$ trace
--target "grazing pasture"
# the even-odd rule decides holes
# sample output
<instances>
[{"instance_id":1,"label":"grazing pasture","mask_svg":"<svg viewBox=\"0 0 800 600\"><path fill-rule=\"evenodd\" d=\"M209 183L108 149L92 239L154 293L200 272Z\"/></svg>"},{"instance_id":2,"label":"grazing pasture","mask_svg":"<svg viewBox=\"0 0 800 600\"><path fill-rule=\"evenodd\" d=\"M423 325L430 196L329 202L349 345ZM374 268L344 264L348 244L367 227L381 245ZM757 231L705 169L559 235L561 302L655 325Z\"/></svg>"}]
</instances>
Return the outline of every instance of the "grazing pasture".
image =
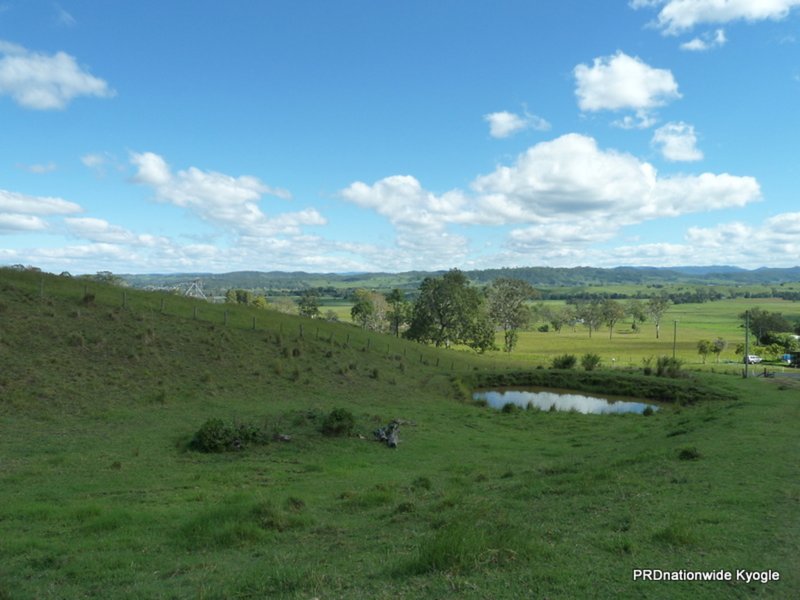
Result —
<instances>
[{"instance_id":1,"label":"grazing pasture","mask_svg":"<svg viewBox=\"0 0 800 600\"><path fill-rule=\"evenodd\" d=\"M800 586L796 560L800 547L800 449L795 438L800 409L795 381L696 372L685 381L708 391L682 403L666 403L653 415L585 415L528 410L501 412L471 402L469 392L484 378L546 363L550 354L585 351L615 352L635 334L573 333L528 333L512 357L435 349L354 328L241 307L214 306L183 298L142 293L36 274L0 272L0 598L455 598L584 597L715 598L790 597ZM633 582L634 568L703 571L778 571L780 581ZM190 442L204 424L213 419L263 435L263 441L220 452L198 452ZM672 346L667 327L656 347L647 324L628 361L648 385L662 383L640 374L640 356ZM374 441L372 431L396 419L400 424L397 450ZM331 435L331 413L341 422L353 417L350 435ZM639 385L619 369L598 374L622 385ZM719 334L735 334L736 324L718 311ZM690 354L690 337L703 334L701 318L679 351Z\"/></svg>"}]
</instances>

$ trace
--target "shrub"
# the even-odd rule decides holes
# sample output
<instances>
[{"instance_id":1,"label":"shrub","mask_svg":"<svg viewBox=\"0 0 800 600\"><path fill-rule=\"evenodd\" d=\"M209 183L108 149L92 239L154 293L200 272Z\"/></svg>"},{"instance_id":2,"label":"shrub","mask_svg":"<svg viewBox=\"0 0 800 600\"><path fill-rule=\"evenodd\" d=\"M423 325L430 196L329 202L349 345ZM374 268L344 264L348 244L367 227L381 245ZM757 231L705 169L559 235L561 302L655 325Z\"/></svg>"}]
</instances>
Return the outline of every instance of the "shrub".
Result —
<instances>
[{"instance_id":1,"label":"shrub","mask_svg":"<svg viewBox=\"0 0 800 600\"><path fill-rule=\"evenodd\" d=\"M687 447L680 450L678 457L681 460L696 460L700 458L700 452L694 447Z\"/></svg>"},{"instance_id":2,"label":"shrub","mask_svg":"<svg viewBox=\"0 0 800 600\"><path fill-rule=\"evenodd\" d=\"M682 361L671 357L662 356L657 359L656 366L656 376L669 377L675 378L680 376L681 374Z\"/></svg>"},{"instance_id":3,"label":"shrub","mask_svg":"<svg viewBox=\"0 0 800 600\"><path fill-rule=\"evenodd\" d=\"M208 419L195 434L190 443L190 448L202 452L213 453L240 450L252 443L265 444L268 438L267 433L260 427L250 423L228 424L219 419Z\"/></svg>"},{"instance_id":4,"label":"shrub","mask_svg":"<svg viewBox=\"0 0 800 600\"><path fill-rule=\"evenodd\" d=\"M335 408L326 417L322 424L321 430L323 434L330 436L346 436L351 434L355 425L355 419L351 412L342 408Z\"/></svg>"},{"instance_id":5,"label":"shrub","mask_svg":"<svg viewBox=\"0 0 800 600\"><path fill-rule=\"evenodd\" d=\"M601 359L599 355L591 353L586 353L581 359L581 366L587 371L591 371L598 367L601 363Z\"/></svg>"},{"instance_id":6,"label":"shrub","mask_svg":"<svg viewBox=\"0 0 800 600\"><path fill-rule=\"evenodd\" d=\"M190 443L190 448L204 452L221 452L226 449L231 437L231 432L229 427L220 419L208 419L195 434Z\"/></svg>"},{"instance_id":7,"label":"shrub","mask_svg":"<svg viewBox=\"0 0 800 600\"><path fill-rule=\"evenodd\" d=\"M552 361L552 368L557 369L571 369L575 367L577 363L577 356L570 354L563 354L565 355L556 356Z\"/></svg>"},{"instance_id":8,"label":"shrub","mask_svg":"<svg viewBox=\"0 0 800 600\"><path fill-rule=\"evenodd\" d=\"M518 405L512 402L506 402L502 407L501 412L508 414L519 412L520 409Z\"/></svg>"},{"instance_id":9,"label":"shrub","mask_svg":"<svg viewBox=\"0 0 800 600\"><path fill-rule=\"evenodd\" d=\"M643 365L643 371L645 375L652 375L652 369L653 355L642 359Z\"/></svg>"}]
</instances>

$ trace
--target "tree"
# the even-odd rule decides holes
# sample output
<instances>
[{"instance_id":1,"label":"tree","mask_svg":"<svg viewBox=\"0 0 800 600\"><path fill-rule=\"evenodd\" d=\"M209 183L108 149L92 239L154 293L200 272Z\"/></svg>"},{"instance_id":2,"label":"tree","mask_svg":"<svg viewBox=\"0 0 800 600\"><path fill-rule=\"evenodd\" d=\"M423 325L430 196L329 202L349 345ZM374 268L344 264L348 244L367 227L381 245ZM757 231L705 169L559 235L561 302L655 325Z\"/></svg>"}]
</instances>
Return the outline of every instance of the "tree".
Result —
<instances>
[{"instance_id":1,"label":"tree","mask_svg":"<svg viewBox=\"0 0 800 600\"><path fill-rule=\"evenodd\" d=\"M391 330L395 336L399 337L401 327L409 322L410 318L411 306L405 299L404 295L397 287L385 297L390 308L387 314Z\"/></svg>"},{"instance_id":2,"label":"tree","mask_svg":"<svg viewBox=\"0 0 800 600\"><path fill-rule=\"evenodd\" d=\"M748 310L749 314L750 332L755 336L757 344L765 343L769 334L790 332L793 328L791 322L778 312L769 312L757 307ZM742 313L739 318L745 320L747 313Z\"/></svg>"},{"instance_id":3,"label":"tree","mask_svg":"<svg viewBox=\"0 0 800 600\"><path fill-rule=\"evenodd\" d=\"M654 323L656 327L656 338L659 339L660 335L660 324L664 315L670 306L671 302L666 295L650 297L645 306L645 311L646 313Z\"/></svg>"},{"instance_id":4,"label":"tree","mask_svg":"<svg viewBox=\"0 0 800 600\"><path fill-rule=\"evenodd\" d=\"M258 295L253 298L251 305L257 308L262 309L266 309L270 306L266 297L262 295Z\"/></svg>"},{"instance_id":5,"label":"tree","mask_svg":"<svg viewBox=\"0 0 800 600\"><path fill-rule=\"evenodd\" d=\"M320 314L318 293L314 290L306 290L301 296L298 302L299 314L302 316L310 318L317 318Z\"/></svg>"},{"instance_id":6,"label":"tree","mask_svg":"<svg viewBox=\"0 0 800 600\"><path fill-rule=\"evenodd\" d=\"M647 319L647 315L645 306L639 299L630 299L626 305L626 312L631 318L631 329L638 332L639 324L644 323Z\"/></svg>"},{"instance_id":7,"label":"tree","mask_svg":"<svg viewBox=\"0 0 800 600\"><path fill-rule=\"evenodd\" d=\"M620 303L612 299L607 299L603 301L601 308L603 321L609 328L609 339L611 339L615 324L626 316L626 310Z\"/></svg>"},{"instance_id":8,"label":"tree","mask_svg":"<svg viewBox=\"0 0 800 600\"><path fill-rule=\"evenodd\" d=\"M712 351L716 356L716 362L719 363L720 356L722 352L726 349L728 344L726 340L718 337L712 344Z\"/></svg>"},{"instance_id":9,"label":"tree","mask_svg":"<svg viewBox=\"0 0 800 600\"><path fill-rule=\"evenodd\" d=\"M518 330L527 326L531 318L531 311L525 303L537 294L536 290L528 283L517 279L499 278L492 282L487 291L487 295L489 316L494 323L501 327L504 333L504 351L510 353L516 343L518 336Z\"/></svg>"},{"instance_id":10,"label":"tree","mask_svg":"<svg viewBox=\"0 0 800 600\"><path fill-rule=\"evenodd\" d=\"M374 314L374 306L367 290L359 289L354 294L355 302L351 309L351 317L354 322L360 325L363 329L367 329L368 325Z\"/></svg>"},{"instance_id":11,"label":"tree","mask_svg":"<svg viewBox=\"0 0 800 600\"><path fill-rule=\"evenodd\" d=\"M697 351L702 357L703 364L707 363L706 362L707 357L713 350L713 344L710 340L702 339L697 342Z\"/></svg>"},{"instance_id":12,"label":"tree","mask_svg":"<svg viewBox=\"0 0 800 600\"><path fill-rule=\"evenodd\" d=\"M351 310L351 316L352 320L363 328L375 331L382 331L386 328L388 309L388 305L385 298L382 294L363 289L359 289L354 292L354 304Z\"/></svg>"},{"instance_id":13,"label":"tree","mask_svg":"<svg viewBox=\"0 0 800 600\"><path fill-rule=\"evenodd\" d=\"M430 342L438 346L463 343L480 350L485 344L488 315L482 308L481 297L477 290L471 287L465 275L459 269L453 269L441 277L426 277L419 286L420 293L413 307L411 323L405 334L407 338L423 342Z\"/></svg>"},{"instance_id":14,"label":"tree","mask_svg":"<svg viewBox=\"0 0 800 600\"><path fill-rule=\"evenodd\" d=\"M603 301L596 298L589 300L579 300L576 305L575 310L576 317L589 329L589 337L592 338L592 332L598 329L604 319L603 306Z\"/></svg>"}]
</instances>

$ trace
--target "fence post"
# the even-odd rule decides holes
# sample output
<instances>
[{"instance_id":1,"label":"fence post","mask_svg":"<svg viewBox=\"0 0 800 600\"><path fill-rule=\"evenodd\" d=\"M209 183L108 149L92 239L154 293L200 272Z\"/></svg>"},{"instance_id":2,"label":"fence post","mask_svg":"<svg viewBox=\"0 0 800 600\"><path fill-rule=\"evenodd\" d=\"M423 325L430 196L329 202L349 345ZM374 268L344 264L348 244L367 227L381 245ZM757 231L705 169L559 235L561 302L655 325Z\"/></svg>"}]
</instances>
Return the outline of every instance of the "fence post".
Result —
<instances>
[{"instance_id":1,"label":"fence post","mask_svg":"<svg viewBox=\"0 0 800 600\"><path fill-rule=\"evenodd\" d=\"M161 298L161 302L160 311L163 313L165 309L165 299L163 298Z\"/></svg>"},{"instance_id":2,"label":"fence post","mask_svg":"<svg viewBox=\"0 0 800 600\"><path fill-rule=\"evenodd\" d=\"M196 320L198 316L198 310L197 306L194 306L193 313L193 318Z\"/></svg>"},{"instance_id":3,"label":"fence post","mask_svg":"<svg viewBox=\"0 0 800 600\"><path fill-rule=\"evenodd\" d=\"M256 331L256 318L255 315L252 319L252 330Z\"/></svg>"},{"instance_id":4,"label":"fence post","mask_svg":"<svg viewBox=\"0 0 800 600\"><path fill-rule=\"evenodd\" d=\"M366 349L369 350L371 345L371 338L368 338L367 340L367 344Z\"/></svg>"},{"instance_id":5,"label":"fence post","mask_svg":"<svg viewBox=\"0 0 800 600\"><path fill-rule=\"evenodd\" d=\"M304 337L303 329L303 325L302 322L299 326L299 335L301 339Z\"/></svg>"},{"instance_id":6,"label":"fence post","mask_svg":"<svg viewBox=\"0 0 800 600\"><path fill-rule=\"evenodd\" d=\"M227 326L228 324L228 312L226 309L224 312L224 325Z\"/></svg>"}]
</instances>

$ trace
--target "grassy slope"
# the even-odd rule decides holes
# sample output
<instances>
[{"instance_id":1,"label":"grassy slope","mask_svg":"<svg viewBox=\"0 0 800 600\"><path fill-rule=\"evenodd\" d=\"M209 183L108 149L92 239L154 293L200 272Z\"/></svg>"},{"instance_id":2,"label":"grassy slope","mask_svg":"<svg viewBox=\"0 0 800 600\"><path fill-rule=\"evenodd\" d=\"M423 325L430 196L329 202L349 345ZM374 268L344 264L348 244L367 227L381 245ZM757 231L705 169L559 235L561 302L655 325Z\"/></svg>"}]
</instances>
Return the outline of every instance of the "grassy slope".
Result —
<instances>
[{"instance_id":1,"label":"grassy slope","mask_svg":"<svg viewBox=\"0 0 800 600\"><path fill-rule=\"evenodd\" d=\"M169 296L162 315L159 296L129 292L123 309L120 289L95 287L95 305L83 306L83 284L46 277L42 295L38 275L0 273L0 598L343 597L351 598L682 597L789 597L800 585L795 561L800 545L797 426L799 389L769 381L716 376L714 385L741 395L739 400L664 410L654 416L603 417L541 412L497 413L456 400L450 375L486 367L487 361L459 353L442 353L346 327L245 310L231 311L224 327L224 309ZM187 439L208 417L263 421L294 439L232 454L206 455L185 450ZM778 584L633 584L630 573L635 568L778 569L783 579ZM353 410L364 438L330 439L317 434L313 415L337 406ZM414 422L401 428L401 447L394 452L369 440L371 429L395 417ZM679 451L696 447L699 460L679 460Z\"/></svg>"}]
</instances>

